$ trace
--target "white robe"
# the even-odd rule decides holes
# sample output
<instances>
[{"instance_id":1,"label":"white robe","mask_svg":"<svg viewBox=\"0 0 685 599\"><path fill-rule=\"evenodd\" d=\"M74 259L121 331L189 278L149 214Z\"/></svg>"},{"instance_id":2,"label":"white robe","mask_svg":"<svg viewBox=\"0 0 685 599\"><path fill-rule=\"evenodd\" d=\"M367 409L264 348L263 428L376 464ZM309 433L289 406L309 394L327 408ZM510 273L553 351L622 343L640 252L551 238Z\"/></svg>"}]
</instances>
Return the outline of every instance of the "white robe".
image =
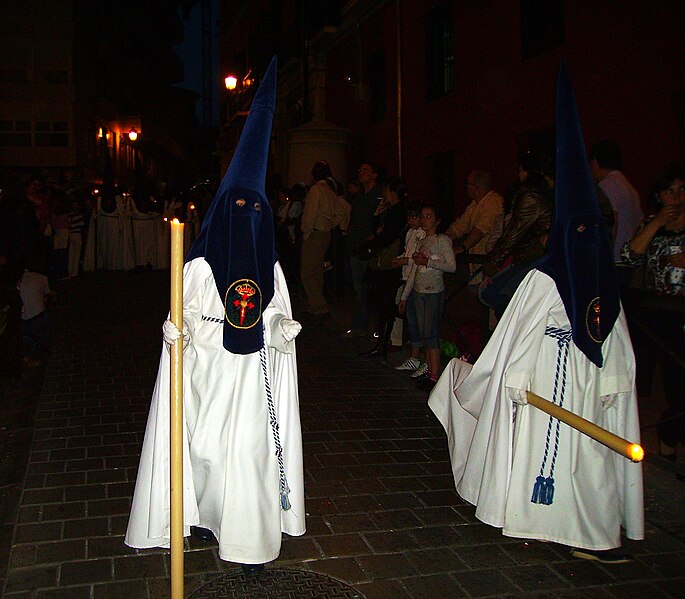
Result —
<instances>
[{"instance_id":1,"label":"white robe","mask_svg":"<svg viewBox=\"0 0 685 599\"><path fill-rule=\"evenodd\" d=\"M291 317L290 299L280 264L274 267L275 291L273 299L263 312L267 368L278 422L291 509L282 511L279 498L279 472L259 352L246 355L231 354L222 346L224 305L216 289L210 266L203 258L197 258L184 266L184 317L191 339L184 351L184 535L188 537L190 525L211 529L219 541L219 554L222 559L240 563L265 563L279 557L282 533L299 536L305 532L303 465L294 340L285 342L281 334L280 320ZM164 348L151 404L125 543L138 548L169 546L169 352Z\"/></svg>"},{"instance_id":2,"label":"white robe","mask_svg":"<svg viewBox=\"0 0 685 599\"><path fill-rule=\"evenodd\" d=\"M158 257L158 222L160 218L159 214L155 212L140 212L132 199L129 204L129 212L131 220L131 226L135 267L156 266Z\"/></svg>"},{"instance_id":3,"label":"white robe","mask_svg":"<svg viewBox=\"0 0 685 599\"><path fill-rule=\"evenodd\" d=\"M453 474L458 494L476 506L476 516L485 523L502 528L506 536L546 540L585 549L604 550L620 546L621 525L630 539L644 538L642 467L561 422L554 473L555 493L551 506L531 502L533 487L542 465L550 416L530 405L513 404L506 387L529 390L552 401L558 352L557 340L544 334L547 326L570 330L570 324L553 279L534 269L521 283L480 358L473 366L453 359L429 397L429 405L447 432ZM623 310L602 347L604 366L598 369L571 341L567 366L566 390L563 407L631 441L639 444L639 424L634 379L634 357ZM546 477L555 445L554 425L549 440Z\"/></svg>"},{"instance_id":4,"label":"white robe","mask_svg":"<svg viewBox=\"0 0 685 599\"><path fill-rule=\"evenodd\" d=\"M84 272L91 272L98 269L113 270L132 270L135 266L131 221L126 205L126 201L120 196L116 196L116 209L109 213L102 209L101 198L99 198L91 216L84 258Z\"/></svg>"}]
</instances>

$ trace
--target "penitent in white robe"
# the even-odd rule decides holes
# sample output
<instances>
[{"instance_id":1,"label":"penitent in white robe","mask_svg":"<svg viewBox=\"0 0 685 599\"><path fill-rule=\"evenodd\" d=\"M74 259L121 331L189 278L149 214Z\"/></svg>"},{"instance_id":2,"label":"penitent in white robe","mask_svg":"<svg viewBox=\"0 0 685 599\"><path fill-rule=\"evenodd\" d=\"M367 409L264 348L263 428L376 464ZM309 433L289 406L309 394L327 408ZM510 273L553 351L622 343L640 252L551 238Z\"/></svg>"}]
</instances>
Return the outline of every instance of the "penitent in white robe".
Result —
<instances>
[{"instance_id":1,"label":"penitent in white robe","mask_svg":"<svg viewBox=\"0 0 685 599\"><path fill-rule=\"evenodd\" d=\"M544 334L547 326L569 331L570 324L553 279L535 269L523 280L479 359L473 366L453 359L430 394L429 405L447 432L452 468L457 491L466 500L476 506L476 516L485 523L501 528L506 536L546 540L580 548L604 550L620 546L621 526L630 539L644 538L642 467L564 424L559 422L559 440L555 442L556 419L548 436L549 416L531 405L513 404L506 387L529 390L552 401L559 346L556 338ZM622 309L613 329L603 345L604 367L598 368L570 341L563 407L628 440L639 443L639 427L636 394L634 388L634 357ZM544 476L548 476L552 458L556 454L554 468L555 492L551 506L531 502L534 484L541 471L548 439L548 454Z\"/></svg>"},{"instance_id":2,"label":"penitent in white robe","mask_svg":"<svg viewBox=\"0 0 685 599\"><path fill-rule=\"evenodd\" d=\"M224 306L216 288L210 265L202 258L196 258L184 266L184 319L191 337L183 354L184 377L184 535L188 537L190 525L211 529L219 541L219 554L222 559L240 563L265 563L279 557L282 533L301 536L305 531L302 449L294 340L285 342L281 334L280 320L291 317L290 300L280 264L274 267L275 291L272 301L263 311L266 367L278 423L291 509L282 511L279 496L279 472L273 431L270 423L264 376L259 352L246 355L231 354L222 346ZM168 547L170 535L169 464L169 352L164 348L151 404L125 543L135 548Z\"/></svg>"}]
</instances>

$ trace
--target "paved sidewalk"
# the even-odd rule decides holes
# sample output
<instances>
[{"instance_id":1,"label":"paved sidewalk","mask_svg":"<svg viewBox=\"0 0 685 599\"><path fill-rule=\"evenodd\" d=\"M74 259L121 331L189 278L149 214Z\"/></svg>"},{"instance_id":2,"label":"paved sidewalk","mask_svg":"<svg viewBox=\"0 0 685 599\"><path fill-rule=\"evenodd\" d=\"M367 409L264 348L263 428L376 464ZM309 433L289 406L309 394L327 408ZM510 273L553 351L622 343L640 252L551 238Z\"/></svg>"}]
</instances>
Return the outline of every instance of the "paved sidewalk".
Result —
<instances>
[{"instance_id":1,"label":"paved sidewalk","mask_svg":"<svg viewBox=\"0 0 685 599\"><path fill-rule=\"evenodd\" d=\"M279 566L316 571L344 581L369 599L418 599L472 597L683 597L685 593L685 485L656 464L646 463L648 532L645 542L625 544L637 557L632 563L612 567L570 558L565 547L502 537L500 531L476 521L473 507L463 502L454 491L444 432L426 406L426 394L417 391L407 375L381 363L358 357L359 342L338 339L345 322L345 306L335 305L333 320L306 325L298 340L301 406L305 456L308 529L303 538L285 538ZM2 597L8 599L157 599L169 596L169 552L162 550L135 551L122 544L147 413L161 347L160 327L168 309L168 274L156 272L98 274L66 282L61 290L53 353L46 369L24 483L17 493L15 527L5 509L5 528L13 531L9 564ZM237 566L219 560L214 547L190 542L185 556L187 593ZM8 553L9 533L0 536L0 558Z\"/></svg>"}]
</instances>

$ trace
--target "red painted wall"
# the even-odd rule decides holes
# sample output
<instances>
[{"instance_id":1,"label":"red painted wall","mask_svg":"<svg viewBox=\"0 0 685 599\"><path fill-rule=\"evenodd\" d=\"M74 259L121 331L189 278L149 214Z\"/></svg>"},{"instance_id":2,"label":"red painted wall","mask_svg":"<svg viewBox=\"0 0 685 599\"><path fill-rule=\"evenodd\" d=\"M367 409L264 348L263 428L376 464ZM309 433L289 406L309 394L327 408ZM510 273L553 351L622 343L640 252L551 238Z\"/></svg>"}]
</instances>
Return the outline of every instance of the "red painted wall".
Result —
<instances>
[{"instance_id":1,"label":"red painted wall","mask_svg":"<svg viewBox=\"0 0 685 599\"><path fill-rule=\"evenodd\" d=\"M430 102L426 98L426 46L425 17L432 3L427 0L402 2L403 173L412 196L429 200L433 189L430 155L450 151L455 153L456 203L460 208L466 201L462 182L473 167L492 171L500 191L516 175L516 139L529 131L553 126L556 69L562 56L566 60L573 80L587 145L602 138L612 138L621 145L625 162L624 172L644 196L654 172L666 164L685 161L685 95L683 27L685 20L685 3L678 1L607 0L599 3L566 0L564 46L523 62L521 56L519 2L490 0L453 2L456 67L456 91ZM396 2L389 2L359 27L360 36L353 26L328 54L327 119L352 130L350 165L367 158L386 164L391 175L397 173L396 95ZM345 75L359 73L360 42L362 57L381 47L385 49L386 118L380 123L370 123L368 96L361 100L357 89L345 81Z\"/></svg>"}]
</instances>

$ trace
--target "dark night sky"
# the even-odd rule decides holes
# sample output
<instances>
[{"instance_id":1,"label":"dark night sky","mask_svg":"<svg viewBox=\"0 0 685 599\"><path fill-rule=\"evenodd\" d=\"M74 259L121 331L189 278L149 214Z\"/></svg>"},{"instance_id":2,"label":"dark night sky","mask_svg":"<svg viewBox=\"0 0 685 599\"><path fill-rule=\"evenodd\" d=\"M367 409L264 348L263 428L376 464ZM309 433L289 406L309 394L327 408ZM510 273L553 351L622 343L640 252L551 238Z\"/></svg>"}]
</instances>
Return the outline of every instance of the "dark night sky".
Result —
<instances>
[{"instance_id":1,"label":"dark night sky","mask_svg":"<svg viewBox=\"0 0 685 599\"><path fill-rule=\"evenodd\" d=\"M185 75L185 80L176 86L194 91L200 95L196 107L198 122L203 126L202 75L203 70L202 59L202 35L201 18L202 2L198 2L191 10L189 17L185 19L181 16L184 28L185 36L184 42L174 47L174 49L184 63ZM219 0L211 0L212 46L212 62L210 66L212 87L212 122L208 125L217 126L219 122L220 102L220 95L222 81L219 72L218 47Z\"/></svg>"}]
</instances>

